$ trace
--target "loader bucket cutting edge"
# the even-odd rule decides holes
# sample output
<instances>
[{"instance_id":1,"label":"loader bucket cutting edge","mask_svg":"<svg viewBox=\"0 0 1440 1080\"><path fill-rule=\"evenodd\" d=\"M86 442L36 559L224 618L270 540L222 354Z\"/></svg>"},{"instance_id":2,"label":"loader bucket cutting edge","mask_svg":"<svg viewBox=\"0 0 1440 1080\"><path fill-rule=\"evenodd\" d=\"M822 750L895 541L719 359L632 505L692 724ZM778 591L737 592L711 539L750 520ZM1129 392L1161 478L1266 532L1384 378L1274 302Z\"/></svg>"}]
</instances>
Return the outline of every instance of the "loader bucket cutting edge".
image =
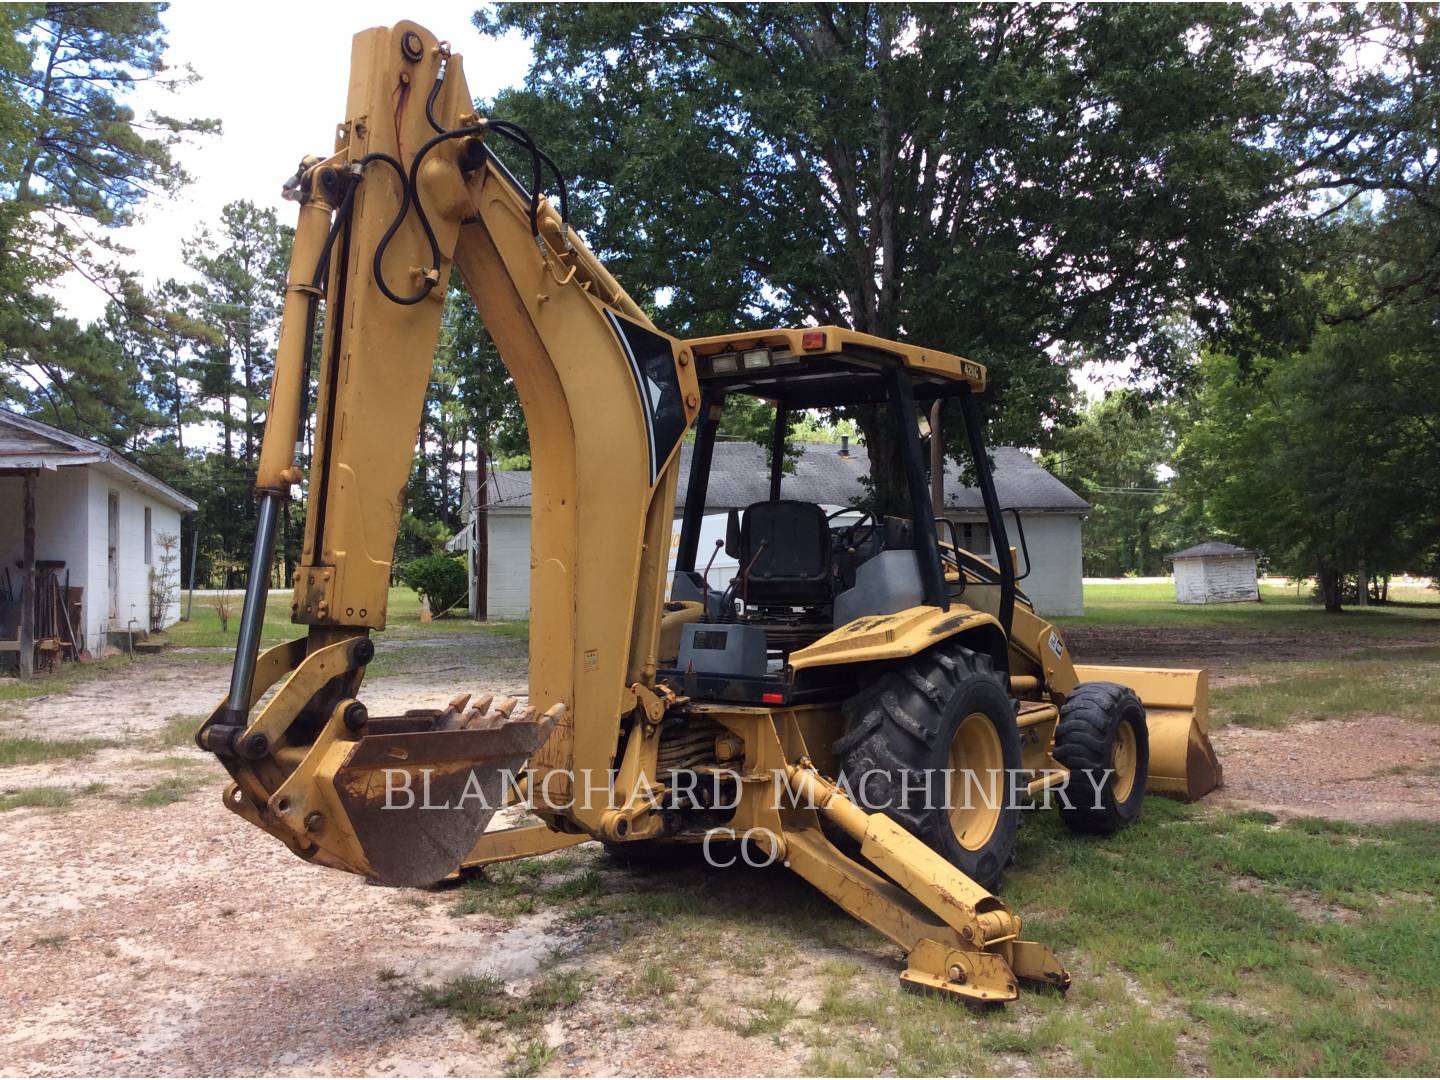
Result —
<instances>
[{"instance_id":1,"label":"loader bucket cutting edge","mask_svg":"<svg viewBox=\"0 0 1440 1080\"><path fill-rule=\"evenodd\" d=\"M1149 769L1148 792L1195 802L1223 784L1223 771L1208 736L1208 677L1204 669L1167 669L1088 665L1076 665L1075 670L1080 681L1109 681L1135 689L1146 711L1149 740Z\"/></svg>"}]
</instances>

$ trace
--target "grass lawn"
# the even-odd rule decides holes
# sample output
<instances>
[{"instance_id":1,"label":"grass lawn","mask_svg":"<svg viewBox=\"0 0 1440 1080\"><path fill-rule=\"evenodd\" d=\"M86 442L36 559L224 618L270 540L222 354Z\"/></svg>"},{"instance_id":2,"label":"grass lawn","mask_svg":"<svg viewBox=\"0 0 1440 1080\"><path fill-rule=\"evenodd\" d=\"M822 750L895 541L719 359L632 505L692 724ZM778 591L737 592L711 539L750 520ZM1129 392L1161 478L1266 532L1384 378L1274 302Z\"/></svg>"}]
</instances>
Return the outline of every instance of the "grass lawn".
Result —
<instances>
[{"instance_id":1,"label":"grass lawn","mask_svg":"<svg viewBox=\"0 0 1440 1080\"><path fill-rule=\"evenodd\" d=\"M1391 716L1416 721L1440 723L1440 646L1396 649L1367 648L1321 661L1252 662L1241 666L1238 672L1249 681L1212 690L1212 726L1219 728L1231 723L1260 728L1275 728L1302 721L1346 718L1358 716Z\"/></svg>"},{"instance_id":2,"label":"grass lawn","mask_svg":"<svg viewBox=\"0 0 1440 1080\"><path fill-rule=\"evenodd\" d=\"M1262 602L1207 605L1181 605L1175 599L1173 584L1166 582L1085 584L1084 591L1085 615L1055 619L1061 626L1121 626L1164 627L1290 633L1313 629L1344 630L1370 636L1405 635L1414 632L1418 623L1440 628L1440 593L1432 589L1398 588L1392 590L1393 603L1365 608L1348 607L1339 614L1328 613L1308 596L1308 587L1261 585Z\"/></svg>"},{"instance_id":3,"label":"grass lawn","mask_svg":"<svg viewBox=\"0 0 1440 1080\"><path fill-rule=\"evenodd\" d=\"M707 869L702 864L659 870L585 850L498 866L450 895L453 918L557 919L582 931L535 986L510 993L493 979L467 977L417 992L418 1004L451 1012L525 1052L524 1034L577 1004L574 970L586 974L585 999L601 1002L619 1029L643 1023L660 1033L705 1022L745 1036L803 1048L803 1068L812 1075L1172 1074L1255 1075L1434 1074L1440 1067L1440 930L1440 825L1415 823L1365 828L1311 819L1282 822L1262 813L1226 814L1154 798L1138 826L1113 838L1075 837L1047 810L1029 813L1002 897L1025 919L1025 933L1054 947L1075 976L1069 995L1030 990L1004 1009L970 1010L947 998L917 996L898 989L895 949L783 870Z\"/></svg>"},{"instance_id":4,"label":"grass lawn","mask_svg":"<svg viewBox=\"0 0 1440 1080\"><path fill-rule=\"evenodd\" d=\"M1298 721L1377 715L1440 723L1440 592L1414 587L1393 588L1393 603L1328 613L1308 597L1306 588L1261 585L1262 603L1179 605L1170 582L1086 584L1084 616L1056 619L1061 626L1091 629L1113 639L1131 629L1136 633L1130 651L1142 663L1149 632L1169 646L1157 666L1204 666L1232 678L1211 690L1212 723L1216 728L1232 723L1255 727L1281 727ZM1188 632L1193 632L1199 658L1188 664L1183 656ZM1228 633L1245 643L1223 656ZM1266 638L1273 638L1277 647L1266 649Z\"/></svg>"},{"instance_id":5,"label":"grass lawn","mask_svg":"<svg viewBox=\"0 0 1440 1080\"><path fill-rule=\"evenodd\" d=\"M441 636L455 634L488 633L523 639L528 636L528 622L476 623L463 616L452 616L421 623L419 597L409 588L396 586L389 590L386 630L381 633L390 640ZM216 596L196 596L190 620L177 623L162 636L178 647L233 647L236 641L243 593L237 591L230 598L231 614L225 630L215 609ZM291 591L287 588L270 592L267 602L262 645L270 646L304 634L306 627L290 622ZM182 594L181 611L185 611L185 600Z\"/></svg>"}]
</instances>

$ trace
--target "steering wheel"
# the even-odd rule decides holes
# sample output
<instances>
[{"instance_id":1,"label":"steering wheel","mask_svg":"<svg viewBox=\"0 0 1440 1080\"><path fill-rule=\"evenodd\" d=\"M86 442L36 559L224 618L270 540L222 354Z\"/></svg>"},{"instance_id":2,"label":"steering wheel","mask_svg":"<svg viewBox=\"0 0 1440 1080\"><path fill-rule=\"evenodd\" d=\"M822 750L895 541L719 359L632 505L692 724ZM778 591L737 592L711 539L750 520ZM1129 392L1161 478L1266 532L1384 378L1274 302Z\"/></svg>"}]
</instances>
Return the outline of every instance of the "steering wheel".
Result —
<instances>
[{"instance_id":1,"label":"steering wheel","mask_svg":"<svg viewBox=\"0 0 1440 1080\"><path fill-rule=\"evenodd\" d=\"M871 511L861 508L845 507L827 516L827 524L843 514L859 512L860 516L858 520L842 528L840 532L840 539L842 547L847 549L856 548L873 537L878 525Z\"/></svg>"}]
</instances>

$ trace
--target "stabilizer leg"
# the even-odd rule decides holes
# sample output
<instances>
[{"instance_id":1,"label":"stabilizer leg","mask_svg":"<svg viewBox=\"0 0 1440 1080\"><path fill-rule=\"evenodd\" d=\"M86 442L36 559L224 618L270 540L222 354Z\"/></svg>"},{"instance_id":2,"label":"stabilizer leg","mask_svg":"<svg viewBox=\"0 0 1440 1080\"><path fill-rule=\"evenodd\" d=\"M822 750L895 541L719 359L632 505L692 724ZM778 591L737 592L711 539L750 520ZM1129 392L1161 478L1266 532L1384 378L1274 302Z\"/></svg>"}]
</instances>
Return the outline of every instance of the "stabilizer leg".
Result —
<instances>
[{"instance_id":1,"label":"stabilizer leg","mask_svg":"<svg viewBox=\"0 0 1440 1080\"><path fill-rule=\"evenodd\" d=\"M945 993L973 1003L995 1003L1016 999L1021 980L1065 989L1070 977L1051 950L1039 943L1019 940L1021 921L1003 903L889 818L863 810L804 760L787 768L788 783L806 807L811 807L861 843L861 854L887 877L880 876L836 850L817 829L785 833L787 864L854 916L883 933L907 951L907 967L900 979L908 988Z\"/></svg>"}]
</instances>

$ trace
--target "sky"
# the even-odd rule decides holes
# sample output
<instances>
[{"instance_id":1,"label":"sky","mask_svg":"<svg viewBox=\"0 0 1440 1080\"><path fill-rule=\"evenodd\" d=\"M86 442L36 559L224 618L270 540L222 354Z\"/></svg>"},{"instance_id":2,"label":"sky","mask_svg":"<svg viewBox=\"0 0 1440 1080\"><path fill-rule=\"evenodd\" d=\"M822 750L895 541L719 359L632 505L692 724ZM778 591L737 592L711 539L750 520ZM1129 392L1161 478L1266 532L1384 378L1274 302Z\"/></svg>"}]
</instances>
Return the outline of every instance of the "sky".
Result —
<instances>
[{"instance_id":1,"label":"sky","mask_svg":"<svg viewBox=\"0 0 1440 1080\"><path fill-rule=\"evenodd\" d=\"M474 96L487 97L521 82L531 62L531 49L517 32L495 40L480 35L470 23L475 2L355 0L345 5L286 3L258 0L237 7L210 0L174 0L162 19L167 29L166 62L175 69L189 63L201 80L174 93L143 85L128 101L140 117L152 110L176 116L220 119L222 135L198 137L175 150L175 157L193 180L175 197L149 199L138 224L118 231L115 238L136 254L128 261L150 287L169 277L191 278L182 260L183 245L228 202L243 199L274 208L284 223L295 224L296 207L280 198L281 186L305 154L329 155L335 127L343 118L352 35L361 30L409 19L429 29L464 57L467 81ZM99 318L107 295L76 273L57 282L56 296L71 315L83 322ZM1123 381L1130 365L1120 361L1112 365L1088 364L1075 381L1090 398Z\"/></svg>"},{"instance_id":2,"label":"sky","mask_svg":"<svg viewBox=\"0 0 1440 1080\"><path fill-rule=\"evenodd\" d=\"M355 0L344 5L258 2L231 5L205 0L176 0L162 17L168 32L167 63L174 67L189 63L202 79L174 94L146 86L129 101L139 116L153 110L177 116L215 118L223 123L224 135L204 137L176 151L177 159L194 180L176 199L151 199L139 224L118 232L118 241L136 252L132 262L150 286L167 277L189 277L181 261L182 245L227 202L244 199L275 208L285 223L294 225L296 207L279 199L280 188L306 153L329 156L335 127L343 118L352 35L361 30L407 19L422 24L464 56L469 89L480 98L520 82L530 64L530 48L517 33L495 41L481 36L469 22L476 4L463 2ZM99 317L107 300L100 290L76 275L61 281L56 294L72 316L84 321Z\"/></svg>"}]
</instances>

